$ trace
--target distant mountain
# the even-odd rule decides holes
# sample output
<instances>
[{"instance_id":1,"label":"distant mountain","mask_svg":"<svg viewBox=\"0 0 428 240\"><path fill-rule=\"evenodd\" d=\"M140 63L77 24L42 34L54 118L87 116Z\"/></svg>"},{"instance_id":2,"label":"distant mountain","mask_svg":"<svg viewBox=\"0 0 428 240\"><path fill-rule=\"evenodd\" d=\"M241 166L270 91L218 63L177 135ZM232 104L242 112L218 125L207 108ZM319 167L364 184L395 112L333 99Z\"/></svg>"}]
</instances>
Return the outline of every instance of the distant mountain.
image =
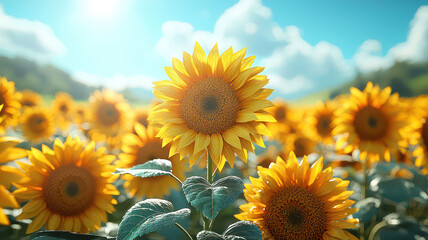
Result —
<instances>
[{"instance_id":1,"label":"distant mountain","mask_svg":"<svg viewBox=\"0 0 428 240\"><path fill-rule=\"evenodd\" d=\"M143 88L138 87L135 87L131 88L126 88L120 92L124 95L124 96L129 102L138 104L139 105L147 105L152 102L152 101L154 97L152 90L150 90Z\"/></svg>"},{"instance_id":2,"label":"distant mountain","mask_svg":"<svg viewBox=\"0 0 428 240\"><path fill-rule=\"evenodd\" d=\"M14 81L18 90L30 89L41 94L53 95L57 92L62 91L70 93L75 99L87 99L89 96L96 88L77 81L72 78L70 74L52 65L40 65L33 61L19 57L11 58L3 56L0 56L0 76L5 76L10 81Z\"/></svg>"},{"instance_id":3,"label":"distant mountain","mask_svg":"<svg viewBox=\"0 0 428 240\"><path fill-rule=\"evenodd\" d=\"M412 97L424 94L428 94L428 62L422 63L396 62L391 68L366 74L358 74L352 81L334 89L330 93L329 97L333 98L339 94L348 93L351 86L361 90L364 89L368 81L372 82L379 85L382 89L390 85L393 93L398 92L401 97Z\"/></svg>"},{"instance_id":4,"label":"distant mountain","mask_svg":"<svg viewBox=\"0 0 428 240\"><path fill-rule=\"evenodd\" d=\"M368 81L372 82L379 85L382 89L390 85L393 93L398 92L401 97L412 97L420 95L428 95L428 62L422 63L397 62L391 68L364 74L360 73L351 81L338 87L328 90L324 90L304 97L296 101L297 104L310 104L316 101L321 101L333 98L341 94L346 94L350 92L350 87L355 87L361 90L364 89Z\"/></svg>"}]
</instances>

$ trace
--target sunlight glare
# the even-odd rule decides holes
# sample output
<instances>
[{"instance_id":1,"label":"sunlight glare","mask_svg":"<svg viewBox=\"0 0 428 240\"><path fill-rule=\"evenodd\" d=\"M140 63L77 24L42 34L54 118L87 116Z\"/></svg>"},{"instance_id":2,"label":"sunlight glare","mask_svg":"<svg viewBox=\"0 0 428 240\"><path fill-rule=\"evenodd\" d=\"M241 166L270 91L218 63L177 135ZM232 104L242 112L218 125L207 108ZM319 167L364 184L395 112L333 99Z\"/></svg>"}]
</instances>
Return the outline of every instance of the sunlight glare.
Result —
<instances>
[{"instance_id":1,"label":"sunlight glare","mask_svg":"<svg viewBox=\"0 0 428 240\"><path fill-rule=\"evenodd\" d=\"M86 2L87 6L88 13L92 18L101 19L106 19L114 17L117 13L119 6L119 0L89 0Z\"/></svg>"}]
</instances>

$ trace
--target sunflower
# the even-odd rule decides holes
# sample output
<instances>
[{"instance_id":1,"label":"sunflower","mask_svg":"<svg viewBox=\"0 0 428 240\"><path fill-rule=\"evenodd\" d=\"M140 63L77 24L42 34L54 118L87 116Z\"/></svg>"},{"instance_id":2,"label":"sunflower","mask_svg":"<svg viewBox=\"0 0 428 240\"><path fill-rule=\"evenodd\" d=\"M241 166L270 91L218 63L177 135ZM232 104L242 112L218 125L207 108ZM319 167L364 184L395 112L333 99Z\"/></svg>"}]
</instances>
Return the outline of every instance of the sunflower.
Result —
<instances>
[{"instance_id":1,"label":"sunflower","mask_svg":"<svg viewBox=\"0 0 428 240\"><path fill-rule=\"evenodd\" d=\"M33 91L29 90L22 90L24 91L19 92L18 98L20 103L22 107L33 107L40 106L43 104L43 100L41 96L37 93Z\"/></svg>"},{"instance_id":2,"label":"sunflower","mask_svg":"<svg viewBox=\"0 0 428 240\"><path fill-rule=\"evenodd\" d=\"M312 139L306 132L299 128L295 134L291 134L282 137L282 141L284 146L284 150L288 153L292 151L293 152L294 152L296 156L300 158L306 155L317 152L317 142Z\"/></svg>"},{"instance_id":3,"label":"sunflower","mask_svg":"<svg viewBox=\"0 0 428 240\"><path fill-rule=\"evenodd\" d=\"M274 101L275 106L267 109L268 112L272 114L276 121L272 123L267 123L268 128L272 134L271 139L280 141L284 140L284 137L290 134L294 134L296 131L295 125L296 127L298 120L298 115L296 110L291 108L286 102L278 99Z\"/></svg>"},{"instance_id":4,"label":"sunflower","mask_svg":"<svg viewBox=\"0 0 428 240\"><path fill-rule=\"evenodd\" d=\"M140 109L135 111L134 123L138 123L142 125L147 128L149 124L148 121L148 110L146 109Z\"/></svg>"},{"instance_id":5,"label":"sunflower","mask_svg":"<svg viewBox=\"0 0 428 240\"><path fill-rule=\"evenodd\" d=\"M37 107L26 109L20 119L20 122L23 134L26 139L33 143L39 143L48 140L54 134L55 130L55 125L53 117L51 112L47 109L43 107Z\"/></svg>"},{"instance_id":6,"label":"sunflower","mask_svg":"<svg viewBox=\"0 0 428 240\"><path fill-rule=\"evenodd\" d=\"M63 92L60 92L55 95L55 98L52 104L53 114L54 112L56 126L58 126L61 130L65 130L68 129L72 120L74 112L74 101L71 95L67 93Z\"/></svg>"},{"instance_id":7,"label":"sunflower","mask_svg":"<svg viewBox=\"0 0 428 240\"><path fill-rule=\"evenodd\" d=\"M358 224L358 219L345 219L351 214L355 213L357 209L350 208L355 202L347 198L354 192L346 190L349 182L338 178L332 178L333 172L331 168L323 169L323 162L320 158L310 169L306 156L299 165L294 153L290 153L287 163L282 158L278 157L276 163L271 164L268 168L258 167L259 178L250 178L251 184L245 184L244 195L248 203L240 206L242 213L235 215L237 219L251 221L259 227L262 232L263 238L267 240L296 239L303 240L308 239L312 240L321 239L358 239L343 229L354 228Z\"/></svg>"},{"instance_id":8,"label":"sunflower","mask_svg":"<svg viewBox=\"0 0 428 240\"><path fill-rule=\"evenodd\" d=\"M333 143L333 137L332 132L334 125L333 126L334 113L336 108L334 102L329 101L322 103L318 103L312 111L309 111L309 116L304 119L307 121L308 130L311 132L310 136L312 136L316 139L326 144L330 144Z\"/></svg>"},{"instance_id":9,"label":"sunflower","mask_svg":"<svg viewBox=\"0 0 428 240\"><path fill-rule=\"evenodd\" d=\"M87 122L88 120L88 108L87 104L85 104L79 103L81 104L76 104L74 114L74 123L80 125Z\"/></svg>"},{"instance_id":10,"label":"sunflower","mask_svg":"<svg viewBox=\"0 0 428 240\"><path fill-rule=\"evenodd\" d=\"M412 111L409 115L409 124L406 128L406 134L409 136L408 139L410 145L414 146L414 150L412 151L411 155L416 158L414 162L415 166L424 168L423 173L428 173L428 107L426 104L428 100L428 96L420 96L412 102Z\"/></svg>"},{"instance_id":11,"label":"sunflower","mask_svg":"<svg viewBox=\"0 0 428 240\"><path fill-rule=\"evenodd\" d=\"M132 117L131 108L121 94L119 94L113 91L105 89L101 91L96 90L90 97L89 101L90 103L89 119L90 129L90 134L93 141L108 141L109 145L114 146L119 146L121 141L120 140L126 132L130 132L132 125Z\"/></svg>"},{"instance_id":12,"label":"sunflower","mask_svg":"<svg viewBox=\"0 0 428 240\"><path fill-rule=\"evenodd\" d=\"M172 141L170 154L179 153L181 159L188 155L191 167L198 160L200 156L209 153L215 165L221 170L226 161L233 167L236 153L240 159L246 162L248 151L254 151L253 142L264 147L262 136L270 134L264 123L268 122L275 122L274 118L263 109L273 106L271 102L265 99L272 93L272 90L263 88L269 81L265 75L257 75L265 69L261 67L251 67L255 57L244 58L246 48L234 53L231 47L220 56L216 44L207 56L197 42L192 56L184 51L183 56L183 62L174 58L172 62L173 67L166 67L165 71L172 81L167 80L154 82L154 95L164 101L152 109L149 115L149 122L161 127L158 136L162 138L164 146Z\"/></svg>"},{"instance_id":13,"label":"sunflower","mask_svg":"<svg viewBox=\"0 0 428 240\"><path fill-rule=\"evenodd\" d=\"M336 145L337 148L344 148L344 152L348 153L359 148L360 152L360 159L363 160L367 159L371 162L377 162L381 157L390 162L391 151L402 148L398 143L403 142L402 130L407 125L404 116L400 111L398 102L399 98L397 93L391 95L391 88L388 87L382 90L377 85L375 86L369 81L363 92L355 88L351 88L351 95L345 108L339 110L337 117L334 121L336 125L333 131L333 135L340 134L339 138Z\"/></svg>"},{"instance_id":14,"label":"sunflower","mask_svg":"<svg viewBox=\"0 0 428 240\"><path fill-rule=\"evenodd\" d=\"M0 105L2 105L0 112L0 134L4 134L7 127L10 126L15 126L17 123L17 118L20 113L20 108L21 106L18 100L17 95L15 92L15 86L14 82L9 81L4 77L0 77Z\"/></svg>"},{"instance_id":15,"label":"sunflower","mask_svg":"<svg viewBox=\"0 0 428 240\"><path fill-rule=\"evenodd\" d=\"M22 212L17 218L17 220L34 218L27 229L27 233L35 232L45 224L46 230L62 230L85 233L90 230L94 232L101 227L101 222L107 222L106 211L110 213L115 210L113 206L116 202L112 195L119 195L117 189L111 184L117 177L111 174L115 169L111 164L115 157L111 155L104 155L104 149L96 150L93 142L86 146L77 138L67 137L65 144L56 138L52 149L46 146L42 146L43 152L33 148L28 153L31 165L21 162L17 162L27 177L22 183L16 183L17 189L13 193L18 200L28 201L24 206Z\"/></svg>"},{"instance_id":16,"label":"sunflower","mask_svg":"<svg viewBox=\"0 0 428 240\"><path fill-rule=\"evenodd\" d=\"M184 161L180 161L177 154L169 158L168 158L169 146L162 147L162 141L156 137L158 130L150 125L147 129L140 124L135 124L135 130L136 134L128 133L124 139L122 149L124 153L119 154L119 159L116 163L117 168L130 168L136 165L142 164L150 160L156 159L169 159L172 163L172 173L180 179L185 180L185 172L187 168ZM175 179L174 179L169 176L159 176L148 178L133 177L132 175L123 175L122 177L125 181L124 186L131 196L137 195L138 198L146 197L151 198L155 197L159 198L170 193L170 188L177 189L180 187L179 186Z\"/></svg>"},{"instance_id":17,"label":"sunflower","mask_svg":"<svg viewBox=\"0 0 428 240\"><path fill-rule=\"evenodd\" d=\"M21 171L16 168L6 165L2 165L0 168L0 225L9 225L10 223L9 218L2 212L2 207L19 208L19 205L15 199L10 193L8 189L11 187L12 182L16 182L20 180L24 176ZM12 137L0 137L0 164L2 164L21 158L25 157L27 154L25 150L20 148L15 148L16 145L22 142L22 140Z\"/></svg>"}]
</instances>

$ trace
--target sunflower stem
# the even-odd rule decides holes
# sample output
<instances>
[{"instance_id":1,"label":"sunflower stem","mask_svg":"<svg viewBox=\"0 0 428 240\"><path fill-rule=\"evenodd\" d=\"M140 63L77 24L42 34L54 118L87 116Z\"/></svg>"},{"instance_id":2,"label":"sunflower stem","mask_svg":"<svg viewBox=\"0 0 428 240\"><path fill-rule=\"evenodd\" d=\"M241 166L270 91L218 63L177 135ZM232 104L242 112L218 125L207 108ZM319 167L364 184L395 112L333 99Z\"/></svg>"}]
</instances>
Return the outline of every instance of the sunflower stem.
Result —
<instances>
[{"instance_id":1,"label":"sunflower stem","mask_svg":"<svg viewBox=\"0 0 428 240\"><path fill-rule=\"evenodd\" d=\"M212 159L210 155L207 150L207 180L211 185L212 183L214 178L213 171L212 167L213 163ZM212 228L213 220L208 219L210 218L204 218L206 217L202 216L204 221L204 230L211 230Z\"/></svg>"},{"instance_id":2,"label":"sunflower stem","mask_svg":"<svg viewBox=\"0 0 428 240\"><path fill-rule=\"evenodd\" d=\"M361 200L363 200L365 199L367 195L368 183L368 174L367 163L367 159L365 159L362 164L363 169L363 182L361 192ZM364 240L365 238L365 228L364 223L360 223L360 240Z\"/></svg>"},{"instance_id":3,"label":"sunflower stem","mask_svg":"<svg viewBox=\"0 0 428 240\"><path fill-rule=\"evenodd\" d=\"M190 240L193 240L192 236L191 236L187 230L179 224L177 223L174 224L183 231Z\"/></svg>"}]
</instances>

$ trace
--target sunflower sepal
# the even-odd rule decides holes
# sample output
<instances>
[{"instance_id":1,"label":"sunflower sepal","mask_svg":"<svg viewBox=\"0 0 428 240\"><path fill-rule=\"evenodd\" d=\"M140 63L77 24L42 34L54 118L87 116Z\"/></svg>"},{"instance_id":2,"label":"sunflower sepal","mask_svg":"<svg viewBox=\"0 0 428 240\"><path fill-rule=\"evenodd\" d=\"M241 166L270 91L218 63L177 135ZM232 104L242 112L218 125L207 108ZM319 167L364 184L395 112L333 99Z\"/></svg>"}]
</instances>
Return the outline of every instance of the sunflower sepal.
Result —
<instances>
[{"instance_id":1,"label":"sunflower sepal","mask_svg":"<svg viewBox=\"0 0 428 240\"><path fill-rule=\"evenodd\" d=\"M127 211L119 225L117 240L132 240L143 235L163 229L183 222L190 216L191 210L187 208L184 208L173 212L173 204L167 200L159 199L147 199L137 203Z\"/></svg>"},{"instance_id":2,"label":"sunflower sepal","mask_svg":"<svg viewBox=\"0 0 428 240\"><path fill-rule=\"evenodd\" d=\"M182 186L184 194L188 202L205 216L211 220L215 218L220 211L226 208L242 193L244 186L243 180L235 176L230 176L222 178L211 184L204 178L197 176L193 176L188 178L184 181Z\"/></svg>"},{"instance_id":3,"label":"sunflower sepal","mask_svg":"<svg viewBox=\"0 0 428 240\"><path fill-rule=\"evenodd\" d=\"M232 224L224 231L222 235L211 231L202 231L197 234L197 240L258 240L262 239L262 234L258 227L252 223L248 221L239 221Z\"/></svg>"},{"instance_id":4,"label":"sunflower sepal","mask_svg":"<svg viewBox=\"0 0 428 240\"><path fill-rule=\"evenodd\" d=\"M113 174L130 174L136 177L144 178L160 176L167 175L172 177L182 184L181 180L172 173L172 165L171 161L164 159L156 159L145 162L147 163L137 165L132 167L128 169L118 168L117 169Z\"/></svg>"},{"instance_id":5,"label":"sunflower sepal","mask_svg":"<svg viewBox=\"0 0 428 240\"><path fill-rule=\"evenodd\" d=\"M115 239L117 238L99 236L88 234L83 234L75 233L67 231L52 231L48 230L46 231L41 231L34 233L30 236L30 240L40 240L48 238L48 239L55 240L55 239L62 240L93 240L91 239L98 240L110 240Z\"/></svg>"}]
</instances>

